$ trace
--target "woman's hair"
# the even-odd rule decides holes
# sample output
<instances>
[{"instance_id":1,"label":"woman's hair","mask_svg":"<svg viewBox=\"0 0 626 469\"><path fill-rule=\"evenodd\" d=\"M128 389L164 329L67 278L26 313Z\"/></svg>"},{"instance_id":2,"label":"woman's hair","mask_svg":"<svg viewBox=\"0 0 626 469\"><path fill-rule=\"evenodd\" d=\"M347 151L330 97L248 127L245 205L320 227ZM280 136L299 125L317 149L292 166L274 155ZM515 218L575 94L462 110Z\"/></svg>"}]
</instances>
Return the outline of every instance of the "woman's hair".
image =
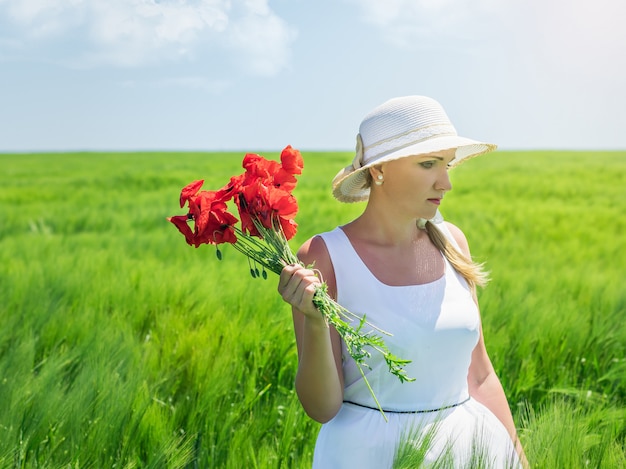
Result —
<instances>
[{"instance_id":1,"label":"woman's hair","mask_svg":"<svg viewBox=\"0 0 626 469\"><path fill-rule=\"evenodd\" d=\"M447 237L438 229L434 223L427 222L425 228L431 241L444 255L456 271L461 274L468 284L472 291L478 286L485 286L489 280L489 275L482 264L477 263L463 253L451 243ZM371 173L367 170L365 183L363 185L364 188L369 188L372 183L372 178Z\"/></svg>"},{"instance_id":2,"label":"woman's hair","mask_svg":"<svg viewBox=\"0 0 626 469\"><path fill-rule=\"evenodd\" d=\"M435 224L428 221L425 227L428 235L431 241L444 255L457 272L461 274L473 291L478 286L485 286L489 280L488 272L485 271L483 265L475 262L469 258L452 244L444 234L437 228Z\"/></svg>"}]
</instances>

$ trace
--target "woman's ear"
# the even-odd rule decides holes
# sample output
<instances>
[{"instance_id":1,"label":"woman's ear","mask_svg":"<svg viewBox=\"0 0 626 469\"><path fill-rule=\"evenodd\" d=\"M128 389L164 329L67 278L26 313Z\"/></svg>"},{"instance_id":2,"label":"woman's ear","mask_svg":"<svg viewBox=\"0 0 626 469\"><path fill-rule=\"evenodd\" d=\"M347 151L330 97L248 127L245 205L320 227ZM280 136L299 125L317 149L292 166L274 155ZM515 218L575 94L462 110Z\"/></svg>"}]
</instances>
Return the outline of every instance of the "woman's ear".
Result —
<instances>
[{"instance_id":1,"label":"woman's ear","mask_svg":"<svg viewBox=\"0 0 626 469\"><path fill-rule=\"evenodd\" d=\"M377 165L370 168L369 169L371 179L369 179L375 183L375 184L379 186L383 184L384 180L383 171L382 165Z\"/></svg>"},{"instance_id":2,"label":"woman's ear","mask_svg":"<svg viewBox=\"0 0 626 469\"><path fill-rule=\"evenodd\" d=\"M369 170L368 170L371 176L372 180L376 180L379 179L379 176L383 175L383 166L381 165L377 165L370 167Z\"/></svg>"}]
</instances>

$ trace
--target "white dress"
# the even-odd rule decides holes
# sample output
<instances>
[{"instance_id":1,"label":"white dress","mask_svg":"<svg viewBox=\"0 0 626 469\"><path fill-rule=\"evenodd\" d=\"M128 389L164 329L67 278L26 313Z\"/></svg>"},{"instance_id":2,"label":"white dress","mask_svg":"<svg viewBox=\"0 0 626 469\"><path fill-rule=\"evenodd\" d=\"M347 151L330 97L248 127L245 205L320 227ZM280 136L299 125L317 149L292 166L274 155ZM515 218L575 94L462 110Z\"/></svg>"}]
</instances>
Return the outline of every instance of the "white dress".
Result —
<instances>
[{"instance_id":1,"label":"white dress","mask_svg":"<svg viewBox=\"0 0 626 469\"><path fill-rule=\"evenodd\" d=\"M336 278L338 303L359 316L365 314L368 322L394 335L383 339L394 355L413 361L406 367L407 375L416 381L402 383L390 373L381 355L376 352L367 360L372 369L363 368L368 380L386 414L388 422L381 415L354 362L343 345L343 369L345 381L344 403L336 416L321 427L315 447L313 467L319 469L383 469L392 467L400 440L416 447L428 440L423 467L447 457L442 467L461 468L476 466L476 446L480 447L488 467L499 468L520 467L513 444L504 426L486 407L469 397L467 378L471 355L479 337L479 314L466 282L445 259L445 275L428 284L405 286L389 286L376 279L360 258L340 227L322 235L332 261ZM456 244L444 223L436 225L455 246Z\"/></svg>"}]
</instances>

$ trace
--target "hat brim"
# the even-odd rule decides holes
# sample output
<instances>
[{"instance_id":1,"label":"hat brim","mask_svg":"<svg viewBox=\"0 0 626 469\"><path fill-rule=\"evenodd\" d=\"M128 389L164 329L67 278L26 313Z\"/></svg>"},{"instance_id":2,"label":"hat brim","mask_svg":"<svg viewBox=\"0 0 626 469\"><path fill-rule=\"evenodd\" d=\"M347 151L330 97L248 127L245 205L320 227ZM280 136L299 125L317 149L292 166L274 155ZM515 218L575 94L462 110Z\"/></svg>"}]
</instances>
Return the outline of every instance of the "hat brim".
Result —
<instances>
[{"instance_id":1,"label":"hat brim","mask_svg":"<svg viewBox=\"0 0 626 469\"><path fill-rule=\"evenodd\" d=\"M390 161L410 156L424 155L430 153L454 149L456 150L455 157L450 163L450 167L455 167L465 160L496 150L497 144L485 143L459 136L443 136L420 142L389 152L378 157L373 161L357 169L350 165L342 169L334 178L332 184L334 197L339 201L348 203L364 201L369 198L370 189L364 186L366 179L366 172L368 168Z\"/></svg>"}]
</instances>

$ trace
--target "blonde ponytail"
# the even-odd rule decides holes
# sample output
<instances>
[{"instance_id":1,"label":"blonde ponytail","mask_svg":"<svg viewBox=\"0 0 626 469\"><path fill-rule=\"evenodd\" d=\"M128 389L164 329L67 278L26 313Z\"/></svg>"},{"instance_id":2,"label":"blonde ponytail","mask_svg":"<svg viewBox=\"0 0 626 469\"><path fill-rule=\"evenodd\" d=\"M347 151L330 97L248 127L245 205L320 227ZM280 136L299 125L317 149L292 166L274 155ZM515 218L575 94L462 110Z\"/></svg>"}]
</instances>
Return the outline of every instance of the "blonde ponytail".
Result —
<instances>
[{"instance_id":1,"label":"blonde ponytail","mask_svg":"<svg viewBox=\"0 0 626 469\"><path fill-rule=\"evenodd\" d=\"M488 272L484 271L484 266L473 261L457 249L436 226L435 224L430 221L426 223L425 228L431 241L444 255L457 272L461 274L467 282L473 292L477 286L485 286L489 280Z\"/></svg>"}]
</instances>

